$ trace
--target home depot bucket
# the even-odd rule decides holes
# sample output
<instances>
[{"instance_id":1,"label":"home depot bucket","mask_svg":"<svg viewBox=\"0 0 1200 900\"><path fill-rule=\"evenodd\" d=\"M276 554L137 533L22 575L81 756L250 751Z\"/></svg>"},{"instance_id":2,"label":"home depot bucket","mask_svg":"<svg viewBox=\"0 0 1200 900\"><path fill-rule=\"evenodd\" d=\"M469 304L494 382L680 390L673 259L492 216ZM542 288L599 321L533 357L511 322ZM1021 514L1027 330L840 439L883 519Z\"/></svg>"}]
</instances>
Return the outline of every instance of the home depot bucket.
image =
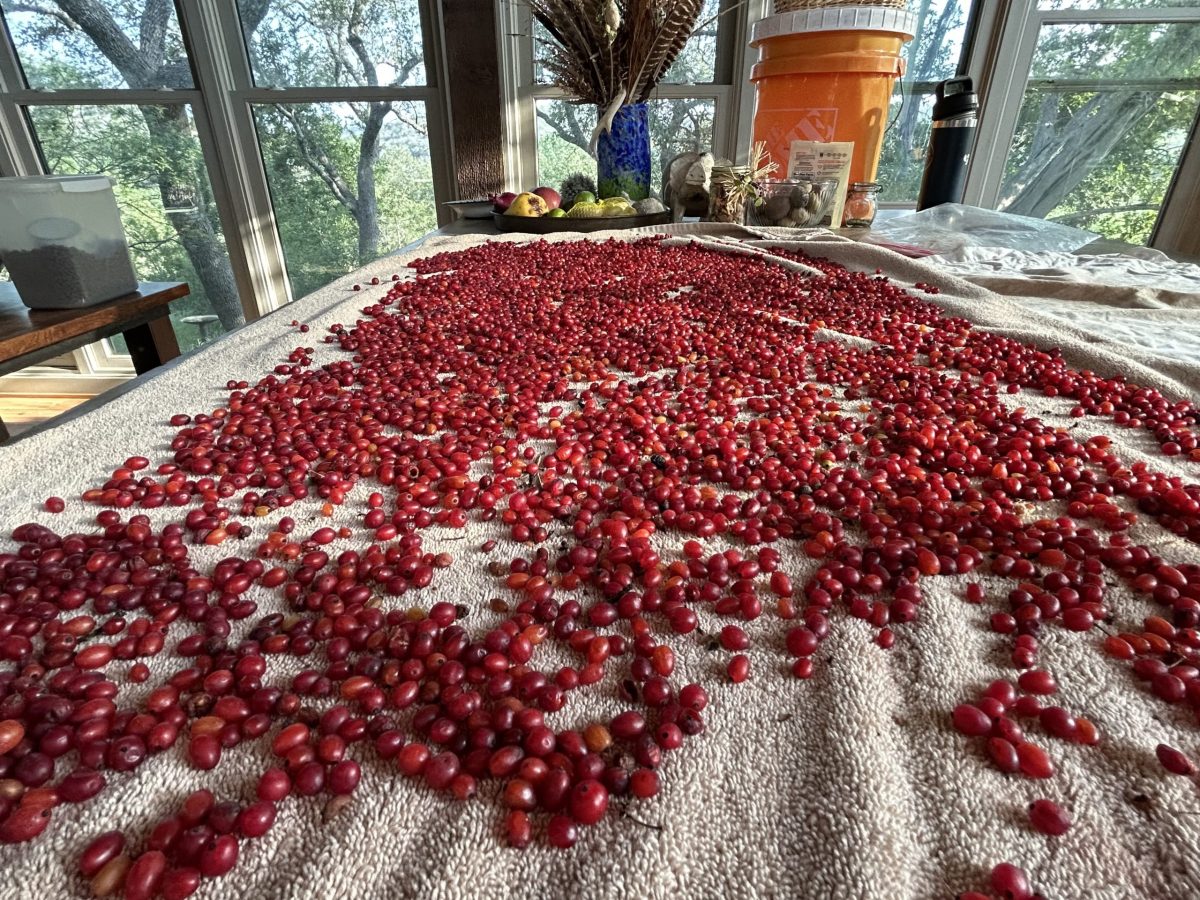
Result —
<instances>
[{"instance_id":1,"label":"home depot bucket","mask_svg":"<svg viewBox=\"0 0 1200 900\"><path fill-rule=\"evenodd\" d=\"M913 37L916 16L904 10L875 7L831 7L782 13L759 21L753 26L751 45L760 50L760 59L751 72L756 91L753 139L764 142L773 160L786 172L792 141L854 142L849 182L875 182L892 88L905 69L899 51Z\"/></svg>"}]
</instances>

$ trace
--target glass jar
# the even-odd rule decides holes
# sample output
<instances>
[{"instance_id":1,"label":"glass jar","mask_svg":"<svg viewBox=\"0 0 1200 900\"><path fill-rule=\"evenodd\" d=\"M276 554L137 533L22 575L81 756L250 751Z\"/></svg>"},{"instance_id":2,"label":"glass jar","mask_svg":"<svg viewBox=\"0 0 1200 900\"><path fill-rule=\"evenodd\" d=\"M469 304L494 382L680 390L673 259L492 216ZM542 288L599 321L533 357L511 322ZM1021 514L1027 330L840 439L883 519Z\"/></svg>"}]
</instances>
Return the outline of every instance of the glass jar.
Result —
<instances>
[{"instance_id":1,"label":"glass jar","mask_svg":"<svg viewBox=\"0 0 1200 900\"><path fill-rule=\"evenodd\" d=\"M872 224L877 212L877 195L880 190L880 184L872 182L856 182L851 184L847 195L844 209L843 226L849 228L868 227Z\"/></svg>"},{"instance_id":2,"label":"glass jar","mask_svg":"<svg viewBox=\"0 0 1200 900\"><path fill-rule=\"evenodd\" d=\"M714 166L711 177L709 214L707 221L715 222L744 224L747 194L734 188L749 178L750 170L744 166Z\"/></svg>"}]
</instances>

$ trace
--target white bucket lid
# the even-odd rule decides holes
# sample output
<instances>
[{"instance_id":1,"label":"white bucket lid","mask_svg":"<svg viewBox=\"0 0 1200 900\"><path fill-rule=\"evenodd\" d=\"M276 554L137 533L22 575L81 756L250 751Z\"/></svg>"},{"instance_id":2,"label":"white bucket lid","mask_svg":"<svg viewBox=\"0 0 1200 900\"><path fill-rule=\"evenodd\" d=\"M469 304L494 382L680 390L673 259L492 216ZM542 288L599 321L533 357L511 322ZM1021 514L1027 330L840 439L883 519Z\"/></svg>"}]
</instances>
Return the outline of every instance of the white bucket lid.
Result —
<instances>
[{"instance_id":1,"label":"white bucket lid","mask_svg":"<svg viewBox=\"0 0 1200 900\"><path fill-rule=\"evenodd\" d=\"M916 15L908 10L874 6L841 6L792 11L774 15L755 22L752 27L751 44L756 44L766 39L790 34L829 31L885 31L905 34L910 40L916 33Z\"/></svg>"},{"instance_id":2,"label":"white bucket lid","mask_svg":"<svg viewBox=\"0 0 1200 900\"><path fill-rule=\"evenodd\" d=\"M47 192L89 192L109 190L113 187L111 179L103 175L77 175L73 176L25 176L0 178L0 193L7 191L32 193Z\"/></svg>"}]
</instances>

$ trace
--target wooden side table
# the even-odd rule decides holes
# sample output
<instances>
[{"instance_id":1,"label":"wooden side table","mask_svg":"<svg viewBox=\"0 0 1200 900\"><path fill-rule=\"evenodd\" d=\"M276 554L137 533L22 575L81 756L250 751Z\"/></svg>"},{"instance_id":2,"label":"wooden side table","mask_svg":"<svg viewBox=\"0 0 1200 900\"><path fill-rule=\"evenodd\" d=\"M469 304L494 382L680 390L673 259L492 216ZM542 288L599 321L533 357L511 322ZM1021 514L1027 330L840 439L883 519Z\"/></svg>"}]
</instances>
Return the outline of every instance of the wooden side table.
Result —
<instances>
[{"instance_id":1,"label":"wooden side table","mask_svg":"<svg viewBox=\"0 0 1200 900\"><path fill-rule=\"evenodd\" d=\"M0 375L11 373L78 348L88 343L120 333L124 335L137 373L141 374L179 355L178 343L168 315L168 303L189 294L187 283L140 283L137 291L102 304L78 309L48 310L32 310L25 307L11 283L0 283ZM9 433L0 420L0 443L7 439Z\"/></svg>"}]
</instances>

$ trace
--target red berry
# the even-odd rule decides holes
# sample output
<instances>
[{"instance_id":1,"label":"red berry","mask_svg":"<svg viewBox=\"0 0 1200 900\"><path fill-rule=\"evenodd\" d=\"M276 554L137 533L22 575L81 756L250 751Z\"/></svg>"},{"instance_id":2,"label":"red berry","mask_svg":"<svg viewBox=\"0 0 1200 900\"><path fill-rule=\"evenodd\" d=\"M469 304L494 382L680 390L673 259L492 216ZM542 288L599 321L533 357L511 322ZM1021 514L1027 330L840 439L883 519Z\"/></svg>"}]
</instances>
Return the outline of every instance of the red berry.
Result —
<instances>
[{"instance_id":1,"label":"red berry","mask_svg":"<svg viewBox=\"0 0 1200 900\"><path fill-rule=\"evenodd\" d=\"M1189 776L1196 773L1196 767L1190 759L1177 749L1161 743L1156 746L1156 754L1161 765L1169 772L1176 775Z\"/></svg>"},{"instance_id":2,"label":"red berry","mask_svg":"<svg viewBox=\"0 0 1200 900\"><path fill-rule=\"evenodd\" d=\"M1067 832L1071 825L1071 819L1061 807L1052 801L1044 799L1039 799L1030 804L1029 811L1030 820L1035 829L1047 835L1059 836Z\"/></svg>"},{"instance_id":3,"label":"red berry","mask_svg":"<svg viewBox=\"0 0 1200 900\"><path fill-rule=\"evenodd\" d=\"M599 821L603 816L608 806L609 795L607 790L600 782L590 779L584 779L576 784L570 793L569 810L571 815L579 824L592 825Z\"/></svg>"},{"instance_id":4,"label":"red berry","mask_svg":"<svg viewBox=\"0 0 1200 900\"><path fill-rule=\"evenodd\" d=\"M1026 874L1019 868L1009 863L1001 863L993 868L990 878L991 888L1005 900L1032 900L1032 891Z\"/></svg>"}]
</instances>

